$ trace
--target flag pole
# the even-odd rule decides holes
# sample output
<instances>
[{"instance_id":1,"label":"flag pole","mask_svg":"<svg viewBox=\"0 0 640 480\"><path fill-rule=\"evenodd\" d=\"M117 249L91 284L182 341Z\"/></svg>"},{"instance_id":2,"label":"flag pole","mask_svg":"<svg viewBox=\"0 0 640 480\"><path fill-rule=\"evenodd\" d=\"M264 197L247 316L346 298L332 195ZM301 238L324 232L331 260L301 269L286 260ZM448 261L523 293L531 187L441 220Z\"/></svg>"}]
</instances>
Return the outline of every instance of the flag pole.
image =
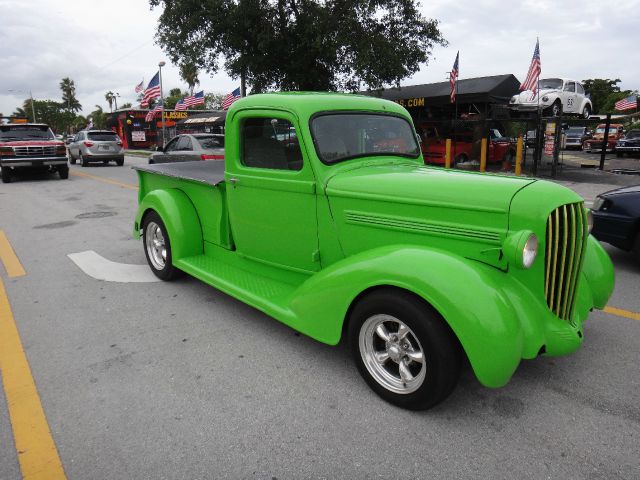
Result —
<instances>
[{"instance_id":1,"label":"flag pole","mask_svg":"<svg viewBox=\"0 0 640 480\"><path fill-rule=\"evenodd\" d=\"M164 103L162 103L162 110L160 111L161 115L162 129L162 143L163 151L166 145L165 126L164 107ZM163 93L162 80L161 69L165 64L164 60L158 63L159 67L159 75L160 97L160 101L163 102Z\"/></svg>"}]
</instances>

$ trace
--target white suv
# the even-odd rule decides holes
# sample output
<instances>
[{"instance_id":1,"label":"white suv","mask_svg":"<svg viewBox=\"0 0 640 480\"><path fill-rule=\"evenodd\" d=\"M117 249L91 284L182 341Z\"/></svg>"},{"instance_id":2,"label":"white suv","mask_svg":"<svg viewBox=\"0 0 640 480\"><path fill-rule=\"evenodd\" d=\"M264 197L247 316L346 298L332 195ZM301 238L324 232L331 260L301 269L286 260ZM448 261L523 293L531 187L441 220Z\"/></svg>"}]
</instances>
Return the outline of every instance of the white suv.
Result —
<instances>
[{"instance_id":1,"label":"white suv","mask_svg":"<svg viewBox=\"0 0 640 480\"><path fill-rule=\"evenodd\" d=\"M524 112L536 111L540 107L544 113L553 116L559 116L561 113L565 115L569 114L578 115L584 118L588 118L592 112L593 108L591 101L585 93L584 87L578 81L570 79L555 78L539 79L539 90L535 96L531 91L524 91L512 97L510 101L510 108L515 111Z\"/></svg>"}]
</instances>

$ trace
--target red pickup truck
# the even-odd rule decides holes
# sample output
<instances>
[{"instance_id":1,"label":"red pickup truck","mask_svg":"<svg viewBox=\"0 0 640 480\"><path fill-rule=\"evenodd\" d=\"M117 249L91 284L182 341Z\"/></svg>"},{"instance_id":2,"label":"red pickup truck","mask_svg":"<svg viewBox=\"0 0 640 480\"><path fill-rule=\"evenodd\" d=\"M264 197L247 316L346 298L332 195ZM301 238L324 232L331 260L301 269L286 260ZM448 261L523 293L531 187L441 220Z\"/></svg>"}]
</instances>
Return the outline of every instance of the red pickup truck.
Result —
<instances>
[{"instance_id":1,"label":"red pickup truck","mask_svg":"<svg viewBox=\"0 0 640 480\"><path fill-rule=\"evenodd\" d=\"M10 124L0 125L0 162L2 182L6 183L10 182L14 172L24 168L46 170L59 173L61 179L68 179L69 169L67 161L66 148L63 142L57 140L47 124L27 124Z\"/></svg>"},{"instance_id":2,"label":"red pickup truck","mask_svg":"<svg viewBox=\"0 0 640 480\"><path fill-rule=\"evenodd\" d=\"M446 140L445 135L441 135L436 126L423 128L424 136L422 146L422 150L425 163L432 164L445 164ZM515 158L515 146L513 141L507 137L503 137L497 129L491 129L489 133L489 139L487 157L487 163L498 163ZM471 132L461 132L454 135L449 135L452 141L451 150L451 164L454 165L465 162L472 158L473 143L473 137Z\"/></svg>"}]
</instances>

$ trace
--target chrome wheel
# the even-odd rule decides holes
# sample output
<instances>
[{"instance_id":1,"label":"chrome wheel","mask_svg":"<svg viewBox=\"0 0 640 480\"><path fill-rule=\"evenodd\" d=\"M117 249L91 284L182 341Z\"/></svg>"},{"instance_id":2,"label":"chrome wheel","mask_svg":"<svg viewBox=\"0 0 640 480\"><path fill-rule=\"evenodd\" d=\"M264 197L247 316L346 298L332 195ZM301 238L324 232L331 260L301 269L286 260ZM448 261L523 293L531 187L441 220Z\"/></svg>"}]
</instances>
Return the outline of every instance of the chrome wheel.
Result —
<instances>
[{"instance_id":1,"label":"chrome wheel","mask_svg":"<svg viewBox=\"0 0 640 480\"><path fill-rule=\"evenodd\" d=\"M382 386L389 391L400 394L408 394L416 391L424 382L426 375L426 368L423 348L414 332L403 322L397 318L386 314L378 314L368 318L361 326L359 336L359 349L363 362L371 376Z\"/></svg>"},{"instance_id":2,"label":"chrome wheel","mask_svg":"<svg viewBox=\"0 0 640 480\"><path fill-rule=\"evenodd\" d=\"M148 257L155 269L162 270L166 267L167 253L167 249L165 239L160 226L152 220L146 225L145 238L146 248L148 255Z\"/></svg>"}]
</instances>

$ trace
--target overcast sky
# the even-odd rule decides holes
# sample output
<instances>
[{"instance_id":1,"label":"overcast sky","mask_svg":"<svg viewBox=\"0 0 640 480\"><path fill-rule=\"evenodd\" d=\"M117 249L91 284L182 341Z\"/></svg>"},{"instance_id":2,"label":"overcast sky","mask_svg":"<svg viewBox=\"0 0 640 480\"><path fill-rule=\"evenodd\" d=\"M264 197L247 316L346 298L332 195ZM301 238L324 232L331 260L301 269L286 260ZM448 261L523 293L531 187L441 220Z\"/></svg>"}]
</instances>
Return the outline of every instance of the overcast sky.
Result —
<instances>
[{"instance_id":1,"label":"overcast sky","mask_svg":"<svg viewBox=\"0 0 640 480\"><path fill-rule=\"evenodd\" d=\"M575 78L620 78L622 89L640 89L640 0L590 0L574 1L528 0L522 1L490 0L424 1L421 8L426 17L439 19L441 31L450 44L447 48L437 48L431 61L412 77L403 81L402 86L444 81L454 61L456 51L460 50L460 78L512 73L522 81L529 66L537 35L539 35L543 77L560 76ZM153 40L160 10L150 10L148 2L143 0L0 0L0 112L9 115L31 91L36 99L60 100L59 82L64 76L73 79L85 114L95 109L96 103L108 110L104 95L109 90L120 93L119 104L135 99L134 86L144 78L145 84L156 73L158 62L167 58ZM240 84L223 73L211 77L202 71L200 75L201 89L226 94ZM180 81L177 68L168 62L163 71L164 89L187 86Z\"/></svg>"}]
</instances>

